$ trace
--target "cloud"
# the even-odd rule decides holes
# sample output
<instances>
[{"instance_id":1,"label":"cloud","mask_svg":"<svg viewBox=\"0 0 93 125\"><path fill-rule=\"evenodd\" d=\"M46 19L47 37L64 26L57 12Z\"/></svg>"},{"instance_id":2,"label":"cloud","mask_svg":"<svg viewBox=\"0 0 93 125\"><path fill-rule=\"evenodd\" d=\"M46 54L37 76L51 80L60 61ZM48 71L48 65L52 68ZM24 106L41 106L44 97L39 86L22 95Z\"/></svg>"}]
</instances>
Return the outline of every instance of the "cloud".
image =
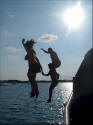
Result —
<instances>
[{"instance_id":1,"label":"cloud","mask_svg":"<svg viewBox=\"0 0 93 125\"><path fill-rule=\"evenodd\" d=\"M7 15L12 19L16 16L12 14L11 14Z\"/></svg>"},{"instance_id":2,"label":"cloud","mask_svg":"<svg viewBox=\"0 0 93 125\"><path fill-rule=\"evenodd\" d=\"M6 38L4 37L9 38L14 37L14 34L12 33L7 30L4 30L0 31L0 36Z\"/></svg>"},{"instance_id":3,"label":"cloud","mask_svg":"<svg viewBox=\"0 0 93 125\"><path fill-rule=\"evenodd\" d=\"M6 15L11 19L15 18L15 15L10 13L11 12L6 12Z\"/></svg>"},{"instance_id":4,"label":"cloud","mask_svg":"<svg viewBox=\"0 0 93 125\"><path fill-rule=\"evenodd\" d=\"M58 36L57 35L49 34L43 34L38 40L42 42L51 42L58 39Z\"/></svg>"},{"instance_id":5,"label":"cloud","mask_svg":"<svg viewBox=\"0 0 93 125\"><path fill-rule=\"evenodd\" d=\"M4 49L8 52L19 52L23 50L21 49L16 48L9 46L11 47L5 47Z\"/></svg>"},{"instance_id":6,"label":"cloud","mask_svg":"<svg viewBox=\"0 0 93 125\"><path fill-rule=\"evenodd\" d=\"M8 58L14 59L18 59L19 57L20 56L12 55L8 55Z\"/></svg>"}]
</instances>

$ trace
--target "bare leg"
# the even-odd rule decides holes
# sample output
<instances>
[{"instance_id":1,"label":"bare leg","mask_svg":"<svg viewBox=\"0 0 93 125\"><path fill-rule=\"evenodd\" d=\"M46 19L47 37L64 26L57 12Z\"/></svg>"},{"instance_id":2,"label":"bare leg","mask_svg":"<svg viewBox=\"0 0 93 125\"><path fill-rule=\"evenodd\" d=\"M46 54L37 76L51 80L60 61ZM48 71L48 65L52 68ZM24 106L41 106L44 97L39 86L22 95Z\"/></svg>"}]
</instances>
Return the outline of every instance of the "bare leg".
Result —
<instances>
[{"instance_id":1,"label":"bare leg","mask_svg":"<svg viewBox=\"0 0 93 125\"><path fill-rule=\"evenodd\" d=\"M38 87L36 80L34 82L34 86L36 97L37 99L39 94Z\"/></svg>"},{"instance_id":2,"label":"bare leg","mask_svg":"<svg viewBox=\"0 0 93 125\"><path fill-rule=\"evenodd\" d=\"M34 87L33 85L35 92L36 98L37 98L39 94L38 87L36 80L36 73L35 73L33 78L34 84L33 83Z\"/></svg>"},{"instance_id":3,"label":"bare leg","mask_svg":"<svg viewBox=\"0 0 93 125\"><path fill-rule=\"evenodd\" d=\"M39 93L38 88L38 86L36 80L36 73L32 73L32 74L30 78L31 87L32 87L31 97L34 97L36 94L36 98L37 98Z\"/></svg>"},{"instance_id":4,"label":"bare leg","mask_svg":"<svg viewBox=\"0 0 93 125\"><path fill-rule=\"evenodd\" d=\"M33 83L34 81L33 87L35 91L36 98L37 98L39 93L38 88L38 86L36 80L36 73L34 73L33 78Z\"/></svg>"},{"instance_id":5,"label":"bare leg","mask_svg":"<svg viewBox=\"0 0 93 125\"><path fill-rule=\"evenodd\" d=\"M31 90L30 96L33 97L35 96L35 93L34 82L35 73L33 73L29 70L28 69L28 74L27 75L29 79L32 91Z\"/></svg>"},{"instance_id":6,"label":"bare leg","mask_svg":"<svg viewBox=\"0 0 93 125\"><path fill-rule=\"evenodd\" d=\"M51 83L49 90L49 100L48 98L47 103L50 102L51 102L52 94L53 90L56 86L58 84Z\"/></svg>"},{"instance_id":7,"label":"bare leg","mask_svg":"<svg viewBox=\"0 0 93 125\"><path fill-rule=\"evenodd\" d=\"M31 77L28 77L30 82L31 88L32 90L30 94L31 94L31 97L34 97L35 96L35 92L34 83L34 74L33 73L29 76Z\"/></svg>"}]
</instances>

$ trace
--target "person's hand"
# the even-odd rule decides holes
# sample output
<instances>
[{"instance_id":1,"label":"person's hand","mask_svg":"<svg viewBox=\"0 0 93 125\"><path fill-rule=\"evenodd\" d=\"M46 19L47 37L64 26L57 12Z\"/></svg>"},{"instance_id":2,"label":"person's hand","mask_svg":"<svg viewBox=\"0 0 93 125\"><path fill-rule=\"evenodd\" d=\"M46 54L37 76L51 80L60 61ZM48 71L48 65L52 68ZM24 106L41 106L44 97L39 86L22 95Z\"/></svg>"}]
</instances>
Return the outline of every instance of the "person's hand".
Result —
<instances>
[{"instance_id":1,"label":"person's hand","mask_svg":"<svg viewBox=\"0 0 93 125\"><path fill-rule=\"evenodd\" d=\"M43 74L41 75L44 75L43 69L41 73Z\"/></svg>"},{"instance_id":2,"label":"person's hand","mask_svg":"<svg viewBox=\"0 0 93 125\"><path fill-rule=\"evenodd\" d=\"M44 51L44 49L42 48L40 49Z\"/></svg>"}]
</instances>

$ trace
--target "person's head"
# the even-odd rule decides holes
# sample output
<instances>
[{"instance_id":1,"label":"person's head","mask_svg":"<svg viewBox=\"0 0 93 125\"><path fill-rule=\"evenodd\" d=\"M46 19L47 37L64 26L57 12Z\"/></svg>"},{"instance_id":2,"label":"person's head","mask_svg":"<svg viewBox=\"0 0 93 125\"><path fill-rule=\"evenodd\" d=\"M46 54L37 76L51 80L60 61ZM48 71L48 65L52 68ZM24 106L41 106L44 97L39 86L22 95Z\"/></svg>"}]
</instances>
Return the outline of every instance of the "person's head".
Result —
<instances>
[{"instance_id":1,"label":"person's head","mask_svg":"<svg viewBox=\"0 0 93 125\"><path fill-rule=\"evenodd\" d=\"M52 48L48 48L48 52L52 52L53 51Z\"/></svg>"},{"instance_id":2,"label":"person's head","mask_svg":"<svg viewBox=\"0 0 93 125\"><path fill-rule=\"evenodd\" d=\"M35 43L34 39L32 39L26 42L26 47L28 48L32 48Z\"/></svg>"},{"instance_id":3,"label":"person's head","mask_svg":"<svg viewBox=\"0 0 93 125\"><path fill-rule=\"evenodd\" d=\"M29 45L32 46L36 43L34 40L35 39L31 39L30 41L29 39Z\"/></svg>"}]
</instances>

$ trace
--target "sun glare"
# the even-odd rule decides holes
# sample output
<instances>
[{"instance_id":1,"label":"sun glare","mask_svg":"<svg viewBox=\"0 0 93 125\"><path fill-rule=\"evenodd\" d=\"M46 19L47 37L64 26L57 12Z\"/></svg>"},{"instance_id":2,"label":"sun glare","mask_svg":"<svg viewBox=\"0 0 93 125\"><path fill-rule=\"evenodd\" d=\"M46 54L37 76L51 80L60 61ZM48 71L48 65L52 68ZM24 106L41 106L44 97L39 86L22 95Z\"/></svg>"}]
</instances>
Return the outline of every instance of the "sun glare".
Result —
<instances>
[{"instance_id":1,"label":"sun glare","mask_svg":"<svg viewBox=\"0 0 93 125\"><path fill-rule=\"evenodd\" d=\"M64 16L64 20L67 25L68 25L69 29L75 28L81 25L83 21L84 17L84 11L80 4L80 2L78 5L72 8L70 8L65 12Z\"/></svg>"}]
</instances>

